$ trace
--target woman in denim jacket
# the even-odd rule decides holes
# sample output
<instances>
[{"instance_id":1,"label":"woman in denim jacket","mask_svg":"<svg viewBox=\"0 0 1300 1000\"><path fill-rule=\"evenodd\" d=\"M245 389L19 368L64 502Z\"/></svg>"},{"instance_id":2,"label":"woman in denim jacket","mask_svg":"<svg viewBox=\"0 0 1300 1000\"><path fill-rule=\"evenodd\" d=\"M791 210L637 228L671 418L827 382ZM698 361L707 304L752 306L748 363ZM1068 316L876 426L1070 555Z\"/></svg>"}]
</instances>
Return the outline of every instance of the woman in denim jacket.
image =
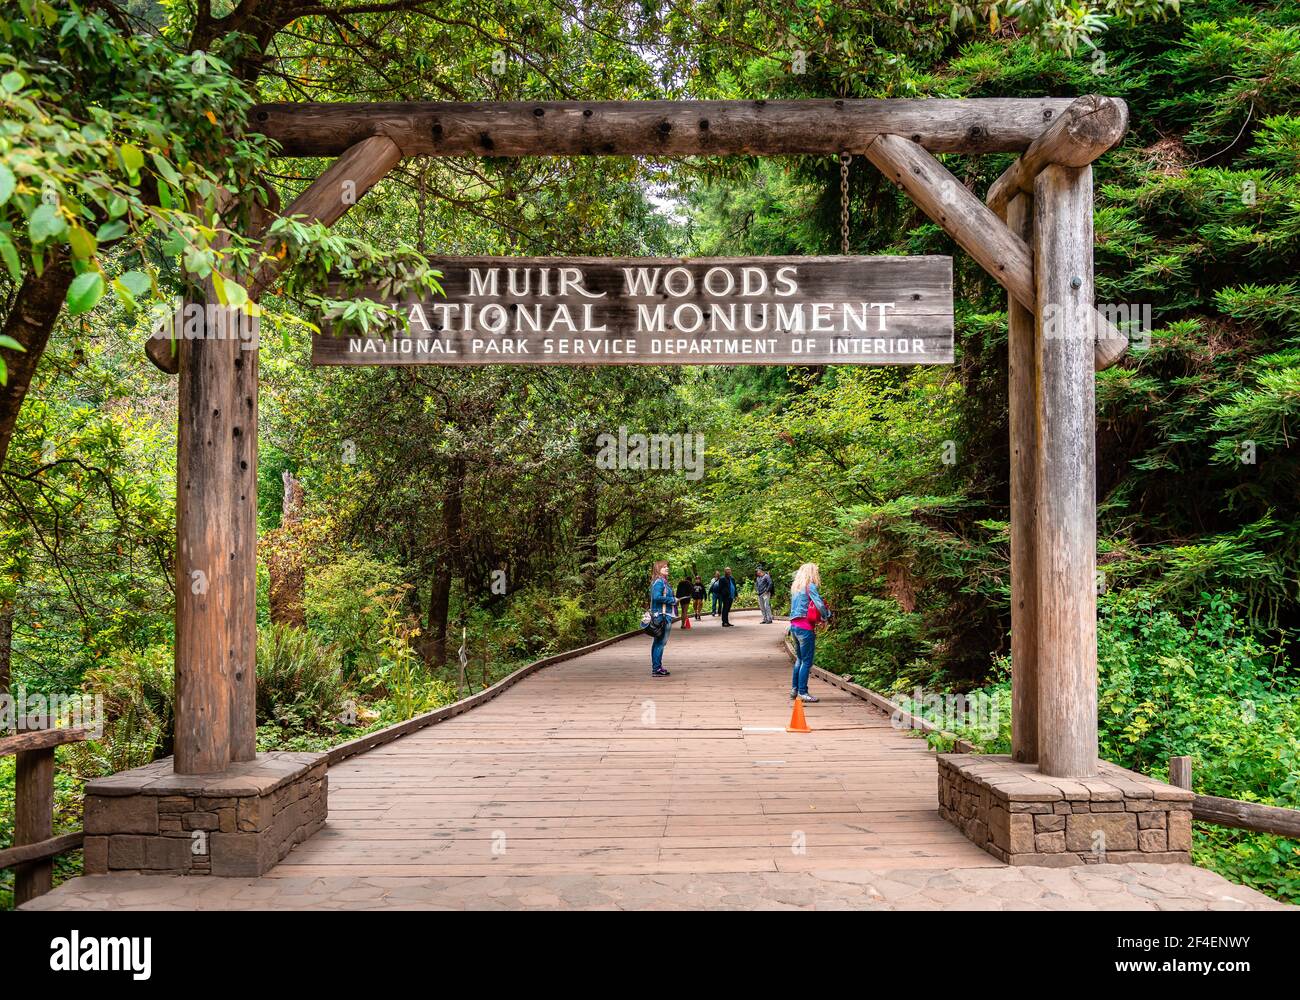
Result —
<instances>
[{"instance_id":1,"label":"woman in denim jacket","mask_svg":"<svg viewBox=\"0 0 1300 1000\"><path fill-rule=\"evenodd\" d=\"M677 603L672 586L669 582L669 566L667 561L657 561L651 573L650 596L651 602L650 611L652 616L666 615L668 620L661 636L653 640L651 650L652 677L669 676L670 672L664 669L662 665L663 651L671 631L671 624L673 620L673 610Z\"/></svg>"},{"instance_id":2,"label":"woman in denim jacket","mask_svg":"<svg viewBox=\"0 0 1300 1000\"><path fill-rule=\"evenodd\" d=\"M820 700L808 692L808 680L814 657L815 647L814 625L808 619L810 606L815 608L823 620L829 620L830 613L819 592L820 577L818 565L810 562L802 565L795 574L791 590L790 628L789 633L794 641L796 658L793 669L791 699L798 697L804 702L815 702Z\"/></svg>"}]
</instances>

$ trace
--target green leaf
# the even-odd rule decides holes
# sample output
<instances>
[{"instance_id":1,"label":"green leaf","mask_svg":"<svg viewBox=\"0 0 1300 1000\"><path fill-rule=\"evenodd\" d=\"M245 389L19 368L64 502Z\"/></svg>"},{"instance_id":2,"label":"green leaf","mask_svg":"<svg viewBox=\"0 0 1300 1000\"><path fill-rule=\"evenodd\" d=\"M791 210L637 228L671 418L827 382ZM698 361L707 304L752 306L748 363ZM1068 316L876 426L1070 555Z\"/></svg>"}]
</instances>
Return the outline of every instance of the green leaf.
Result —
<instances>
[{"instance_id":1,"label":"green leaf","mask_svg":"<svg viewBox=\"0 0 1300 1000\"><path fill-rule=\"evenodd\" d=\"M111 286L120 303L129 311L134 312L138 307L135 296L130 291L122 282L120 278L112 280Z\"/></svg>"},{"instance_id":2,"label":"green leaf","mask_svg":"<svg viewBox=\"0 0 1300 1000\"><path fill-rule=\"evenodd\" d=\"M96 234L96 239L102 244L121 237L128 231L127 225L122 220L115 220L106 223L100 226Z\"/></svg>"},{"instance_id":3,"label":"green leaf","mask_svg":"<svg viewBox=\"0 0 1300 1000\"><path fill-rule=\"evenodd\" d=\"M156 153L152 153L151 157L158 172L171 184L177 186L182 186L182 178L178 171L163 157Z\"/></svg>"},{"instance_id":4,"label":"green leaf","mask_svg":"<svg viewBox=\"0 0 1300 1000\"><path fill-rule=\"evenodd\" d=\"M4 74L0 79L0 85L6 92L11 94L16 93L23 88L25 82L22 74L17 71L11 71Z\"/></svg>"},{"instance_id":5,"label":"green leaf","mask_svg":"<svg viewBox=\"0 0 1300 1000\"><path fill-rule=\"evenodd\" d=\"M127 143L119 146L119 153L124 166L131 175L138 174L144 163L143 152L133 144Z\"/></svg>"},{"instance_id":6,"label":"green leaf","mask_svg":"<svg viewBox=\"0 0 1300 1000\"><path fill-rule=\"evenodd\" d=\"M0 255L13 281L17 284L21 281L20 261L15 246L6 234L0 232Z\"/></svg>"},{"instance_id":7,"label":"green leaf","mask_svg":"<svg viewBox=\"0 0 1300 1000\"><path fill-rule=\"evenodd\" d=\"M118 279L132 294L138 296L143 294L151 288L151 282L149 276L140 270L133 270L121 274Z\"/></svg>"},{"instance_id":8,"label":"green leaf","mask_svg":"<svg viewBox=\"0 0 1300 1000\"><path fill-rule=\"evenodd\" d=\"M40 243L62 234L67 228L67 223L55 206L48 203L42 202L32 214L29 220L29 232L33 243Z\"/></svg>"},{"instance_id":9,"label":"green leaf","mask_svg":"<svg viewBox=\"0 0 1300 1000\"><path fill-rule=\"evenodd\" d=\"M69 229L68 241L75 257L82 259L88 259L94 256L98 246L96 238L87 230L79 225L74 225Z\"/></svg>"},{"instance_id":10,"label":"green leaf","mask_svg":"<svg viewBox=\"0 0 1300 1000\"><path fill-rule=\"evenodd\" d=\"M3 348L20 352L26 352L26 348L14 338L7 335L0 335L0 348Z\"/></svg>"},{"instance_id":11,"label":"green leaf","mask_svg":"<svg viewBox=\"0 0 1300 1000\"><path fill-rule=\"evenodd\" d=\"M69 288L66 299L70 316L79 315L88 311L96 305L105 292L105 285L102 277L98 271L88 271L77 276Z\"/></svg>"},{"instance_id":12,"label":"green leaf","mask_svg":"<svg viewBox=\"0 0 1300 1000\"><path fill-rule=\"evenodd\" d=\"M0 164L0 205L6 203L14 191L16 184L14 175L10 169L5 164Z\"/></svg>"}]
</instances>

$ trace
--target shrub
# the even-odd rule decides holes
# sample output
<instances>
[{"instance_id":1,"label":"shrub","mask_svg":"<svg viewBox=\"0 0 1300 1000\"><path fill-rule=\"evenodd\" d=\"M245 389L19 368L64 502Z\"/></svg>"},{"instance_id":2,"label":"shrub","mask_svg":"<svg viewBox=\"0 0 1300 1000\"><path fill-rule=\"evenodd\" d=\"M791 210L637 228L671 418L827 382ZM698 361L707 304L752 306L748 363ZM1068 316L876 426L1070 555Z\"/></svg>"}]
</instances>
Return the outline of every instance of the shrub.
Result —
<instances>
[{"instance_id":1,"label":"shrub","mask_svg":"<svg viewBox=\"0 0 1300 1000\"><path fill-rule=\"evenodd\" d=\"M106 665L87 671L83 687L92 695L102 697L105 720L101 738L67 746L64 758L70 771L84 780L141 766L171 753L174 736L174 656L170 646L154 645L139 653L126 649L114 651Z\"/></svg>"},{"instance_id":2,"label":"shrub","mask_svg":"<svg viewBox=\"0 0 1300 1000\"><path fill-rule=\"evenodd\" d=\"M257 652L257 712L259 723L275 722L285 729L319 731L328 725L343 710L346 694L340 650L332 644L322 642L308 630L279 625L270 625L259 630Z\"/></svg>"},{"instance_id":3,"label":"shrub","mask_svg":"<svg viewBox=\"0 0 1300 1000\"><path fill-rule=\"evenodd\" d=\"M404 572L401 568L361 553L349 552L330 563L308 572L306 588L306 611L309 630L340 651L342 669L347 677L358 677L378 670L385 643L385 636L394 613L406 602L411 587L404 582Z\"/></svg>"}]
</instances>

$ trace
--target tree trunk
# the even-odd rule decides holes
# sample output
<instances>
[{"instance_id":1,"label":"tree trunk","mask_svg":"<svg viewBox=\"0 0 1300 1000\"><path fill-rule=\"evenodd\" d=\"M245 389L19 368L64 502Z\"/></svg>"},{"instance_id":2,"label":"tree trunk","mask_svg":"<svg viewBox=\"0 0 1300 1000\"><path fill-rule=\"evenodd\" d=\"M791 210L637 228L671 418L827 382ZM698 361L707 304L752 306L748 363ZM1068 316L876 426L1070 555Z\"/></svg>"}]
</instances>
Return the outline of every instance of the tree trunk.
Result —
<instances>
[{"instance_id":1,"label":"tree trunk","mask_svg":"<svg viewBox=\"0 0 1300 1000\"><path fill-rule=\"evenodd\" d=\"M444 665L447 659L447 633L451 584L454 577L462 571L463 494L465 474L465 459L457 459L453 462L443 508L444 522L444 547L432 584L428 628L433 640L429 645L429 665L436 667Z\"/></svg>"},{"instance_id":2,"label":"tree trunk","mask_svg":"<svg viewBox=\"0 0 1300 1000\"><path fill-rule=\"evenodd\" d=\"M301 527L305 499L303 487L290 471L284 470L282 474L284 489L281 527L265 539L269 580L269 609L271 622L301 628L306 627L305 610L305 555Z\"/></svg>"},{"instance_id":3,"label":"tree trunk","mask_svg":"<svg viewBox=\"0 0 1300 1000\"><path fill-rule=\"evenodd\" d=\"M64 303L65 297L74 275L71 267L64 257L50 260L39 278L31 271L25 276L13 306L4 320L3 334L23 345L24 351L1 349L7 368L7 381L0 389L0 468L3 466L18 417L36 369Z\"/></svg>"},{"instance_id":4,"label":"tree trunk","mask_svg":"<svg viewBox=\"0 0 1300 1000\"><path fill-rule=\"evenodd\" d=\"M12 640L12 631L14 612L14 606L12 602L4 602L0 607L0 698L10 693L11 674ZM6 730L6 721L0 716L0 734Z\"/></svg>"}]
</instances>

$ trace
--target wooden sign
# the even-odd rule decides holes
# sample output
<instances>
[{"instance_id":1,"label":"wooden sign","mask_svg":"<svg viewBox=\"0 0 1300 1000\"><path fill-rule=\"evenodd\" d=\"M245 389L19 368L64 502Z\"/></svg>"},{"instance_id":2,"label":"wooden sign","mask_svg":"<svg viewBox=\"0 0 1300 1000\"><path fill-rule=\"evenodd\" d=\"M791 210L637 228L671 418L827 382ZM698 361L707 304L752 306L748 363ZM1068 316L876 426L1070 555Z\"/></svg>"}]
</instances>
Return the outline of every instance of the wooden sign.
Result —
<instances>
[{"instance_id":1,"label":"wooden sign","mask_svg":"<svg viewBox=\"0 0 1300 1000\"><path fill-rule=\"evenodd\" d=\"M671 259L525 258L486 257L433 259L446 295L399 304L410 330L367 336L327 330L313 339L314 365L507 364L940 364L953 362L952 258L935 256L908 257L790 257Z\"/></svg>"}]
</instances>

